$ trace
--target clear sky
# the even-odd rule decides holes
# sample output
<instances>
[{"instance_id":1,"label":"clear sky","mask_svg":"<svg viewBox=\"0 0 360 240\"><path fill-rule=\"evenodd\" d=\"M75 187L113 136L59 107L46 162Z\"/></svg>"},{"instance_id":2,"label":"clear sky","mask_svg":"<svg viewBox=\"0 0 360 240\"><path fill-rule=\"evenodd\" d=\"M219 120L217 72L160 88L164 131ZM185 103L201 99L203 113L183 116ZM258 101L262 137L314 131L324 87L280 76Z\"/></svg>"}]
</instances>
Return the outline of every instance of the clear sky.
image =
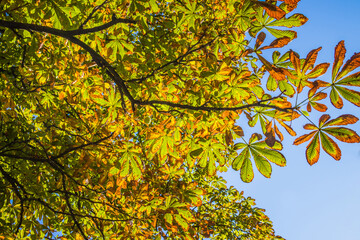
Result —
<instances>
[{"instance_id":1,"label":"clear sky","mask_svg":"<svg viewBox=\"0 0 360 240\"><path fill-rule=\"evenodd\" d=\"M267 179L255 171L255 177L252 183L246 184L240 181L239 173L229 171L224 174L229 183L244 191L245 196L250 196L256 199L257 206L266 209L266 213L273 221L276 233L289 240L360 240L360 144L339 144L342 151L342 159L338 162L322 151L319 162L313 166L309 166L305 158L305 148L308 143L298 146L292 146L293 138L288 138L288 141L283 142L285 149L284 153L288 162L286 167L282 168L273 165L272 179ZM310 20L303 26L297 29L299 37L289 44L288 48L300 53L303 58L313 49L322 46L317 63L328 62L332 63L334 58L334 48L340 40L344 40L347 51L346 60L354 53L360 51L360 0L302 0L295 12L304 14ZM344 106L343 111L337 111L332 108L329 113L332 118L348 112L360 118L360 109L352 107L349 103ZM306 121L296 121L295 130L302 135L302 126ZM360 134L360 122L350 127ZM330 81L329 75L320 79ZM328 101L323 103L330 105ZM240 121L238 125L244 125Z\"/></svg>"}]
</instances>

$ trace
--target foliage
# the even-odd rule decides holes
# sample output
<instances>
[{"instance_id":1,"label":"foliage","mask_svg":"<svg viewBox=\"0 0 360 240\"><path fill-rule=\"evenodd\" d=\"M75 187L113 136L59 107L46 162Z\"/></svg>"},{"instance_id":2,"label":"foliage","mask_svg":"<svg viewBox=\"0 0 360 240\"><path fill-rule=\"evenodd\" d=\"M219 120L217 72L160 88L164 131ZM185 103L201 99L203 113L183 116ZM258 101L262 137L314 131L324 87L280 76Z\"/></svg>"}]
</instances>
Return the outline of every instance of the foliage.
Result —
<instances>
[{"instance_id":1,"label":"foliage","mask_svg":"<svg viewBox=\"0 0 360 240\"><path fill-rule=\"evenodd\" d=\"M292 14L299 0L262 1L244 0L157 1L153 0L131 1L127 0L99 1L69 0L58 1L0 0L0 104L0 192L0 234L7 239L29 237L33 239L52 238L71 239L200 239L208 237L216 239L282 239L275 235L271 222L261 209L254 207L254 199L246 198L235 189L226 187L225 181L217 175L231 167L239 172L243 182L251 182L254 176L253 163L264 177L271 177L271 162L280 166L286 166L286 159L282 153L284 134L296 135L290 124L302 116L311 122L303 127L312 132L296 139L294 145L311 140L305 153L310 165L318 161L321 147L337 161L341 156L340 149L330 135L341 141L351 143L360 142L360 137L353 130L338 126L357 123L358 118L347 113L331 120L327 113L320 117L318 126L308 118L312 110L327 112L327 105L319 102L328 99L338 109L343 108L343 99L360 107L360 93L353 88L360 86L360 72L352 73L360 64L360 54L355 54L343 65L346 51L343 41L336 46L331 82L319 79L328 69L329 63L314 64L321 48L313 50L303 59L294 50L282 53L273 49L284 47L297 36L290 28L302 26L308 19L301 14ZM250 127L260 126L252 131L237 124L247 122ZM243 138L245 131L251 138L247 141ZM265 34L273 36L267 44Z\"/></svg>"}]
</instances>

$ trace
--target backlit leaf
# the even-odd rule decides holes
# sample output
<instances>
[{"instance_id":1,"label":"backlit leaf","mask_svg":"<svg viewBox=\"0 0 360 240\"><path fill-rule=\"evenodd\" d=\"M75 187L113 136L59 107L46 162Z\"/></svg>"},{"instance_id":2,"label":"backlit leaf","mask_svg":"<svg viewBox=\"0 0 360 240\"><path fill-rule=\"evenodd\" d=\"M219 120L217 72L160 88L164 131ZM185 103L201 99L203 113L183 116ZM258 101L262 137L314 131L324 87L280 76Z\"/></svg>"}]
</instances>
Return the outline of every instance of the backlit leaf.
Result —
<instances>
[{"instance_id":1,"label":"backlit leaf","mask_svg":"<svg viewBox=\"0 0 360 240\"><path fill-rule=\"evenodd\" d=\"M310 78L316 78L324 74L327 70L330 64L328 63L323 63L318 65L317 65L311 72L307 74L307 77Z\"/></svg>"},{"instance_id":2,"label":"backlit leaf","mask_svg":"<svg viewBox=\"0 0 360 240\"><path fill-rule=\"evenodd\" d=\"M303 69L302 67L303 72L309 71L308 70L313 68L314 65L318 55L318 53L322 48L320 47L318 48L313 50L309 52L307 56L303 65Z\"/></svg>"},{"instance_id":3,"label":"backlit leaf","mask_svg":"<svg viewBox=\"0 0 360 240\"><path fill-rule=\"evenodd\" d=\"M301 14L295 14L287 18L279 19L279 20L271 22L268 26L280 26L287 27L289 28L302 26L304 24L308 21L308 18Z\"/></svg>"},{"instance_id":4,"label":"backlit leaf","mask_svg":"<svg viewBox=\"0 0 360 240\"><path fill-rule=\"evenodd\" d=\"M313 138L313 137L317 131L313 131L313 132L301 136L296 139L295 140L293 144L296 145L298 145L308 141Z\"/></svg>"},{"instance_id":5,"label":"backlit leaf","mask_svg":"<svg viewBox=\"0 0 360 240\"><path fill-rule=\"evenodd\" d=\"M328 121L325 125L324 123L324 127L326 126L343 125L353 124L357 122L359 119L356 117L350 114L345 114L340 116L335 119Z\"/></svg>"},{"instance_id":6,"label":"backlit leaf","mask_svg":"<svg viewBox=\"0 0 360 240\"><path fill-rule=\"evenodd\" d=\"M251 154L253 155L256 166L260 173L264 176L268 178L270 178L272 170L270 163L261 155L258 152L251 149Z\"/></svg>"},{"instance_id":7,"label":"backlit leaf","mask_svg":"<svg viewBox=\"0 0 360 240\"><path fill-rule=\"evenodd\" d=\"M341 156L341 151L337 144L330 138L325 134L324 133L320 133L321 143L323 150L325 151L336 160L340 160Z\"/></svg>"},{"instance_id":8,"label":"backlit leaf","mask_svg":"<svg viewBox=\"0 0 360 240\"><path fill-rule=\"evenodd\" d=\"M249 159L250 157L249 149L247 148L246 148L233 160L232 167L235 171L240 170L246 159Z\"/></svg>"},{"instance_id":9,"label":"backlit leaf","mask_svg":"<svg viewBox=\"0 0 360 240\"><path fill-rule=\"evenodd\" d=\"M354 131L350 129L341 127L329 127L324 129L325 132L333 136L339 140L343 142L352 143L356 143L360 142L360 138L358 134Z\"/></svg>"},{"instance_id":10,"label":"backlit leaf","mask_svg":"<svg viewBox=\"0 0 360 240\"><path fill-rule=\"evenodd\" d=\"M268 2L256 1L254 2L264 8L266 12L269 16L274 18L276 19L280 19L285 16L286 12L281 9L277 6L269 3Z\"/></svg>"},{"instance_id":11,"label":"backlit leaf","mask_svg":"<svg viewBox=\"0 0 360 240\"><path fill-rule=\"evenodd\" d=\"M253 167L251 162L249 158L245 158L247 159L244 159L244 162L241 168L240 173L240 174L242 181L247 182L247 183L252 181L254 177Z\"/></svg>"},{"instance_id":12,"label":"backlit leaf","mask_svg":"<svg viewBox=\"0 0 360 240\"><path fill-rule=\"evenodd\" d=\"M344 65L342 69L337 76L336 79L340 79L345 76L352 71L360 66L360 53L355 53Z\"/></svg>"},{"instance_id":13,"label":"backlit leaf","mask_svg":"<svg viewBox=\"0 0 360 240\"><path fill-rule=\"evenodd\" d=\"M345 59L346 50L344 45L344 41L340 41L337 45L335 49L335 54L334 58L335 58L333 65L332 73L332 77L333 81L336 79L336 75L337 75L340 68L343 63L344 57Z\"/></svg>"},{"instance_id":14,"label":"backlit leaf","mask_svg":"<svg viewBox=\"0 0 360 240\"><path fill-rule=\"evenodd\" d=\"M319 159L320 154L320 150L319 133L316 133L313 139L309 144L307 147L306 152L306 157L309 164L312 165L316 163Z\"/></svg>"}]
</instances>

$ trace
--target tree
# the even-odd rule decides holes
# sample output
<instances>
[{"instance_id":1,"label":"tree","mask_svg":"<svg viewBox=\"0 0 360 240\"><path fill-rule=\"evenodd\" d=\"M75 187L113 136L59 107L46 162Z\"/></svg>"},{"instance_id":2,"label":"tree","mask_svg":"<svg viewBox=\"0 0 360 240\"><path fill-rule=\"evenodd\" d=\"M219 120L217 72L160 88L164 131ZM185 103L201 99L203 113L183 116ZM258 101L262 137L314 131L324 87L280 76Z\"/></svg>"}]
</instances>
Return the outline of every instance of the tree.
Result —
<instances>
[{"instance_id":1,"label":"tree","mask_svg":"<svg viewBox=\"0 0 360 240\"><path fill-rule=\"evenodd\" d=\"M330 63L315 64L320 48L313 50L303 59L294 51L281 53L275 49L284 47L297 36L295 31L286 29L303 25L308 19L301 14L291 14L300 0L262 1L249 0L207 1L129 1L125 0L92 2L76 0L55 2L51 1L10 0L0 5L1 134L0 139L0 232L5 239L30 237L36 239L61 237L65 239L199 239L209 237L217 239L282 239L274 233L271 222L262 209L255 207L253 198L245 198L235 189L226 187L225 180L217 175L231 167L239 172L243 182L251 182L254 176L253 163L265 178L271 175L271 162L279 166L286 166L286 160L281 152L283 138L296 135L290 124L303 118L310 122L303 127L311 132L299 137L293 143L297 145L309 141L306 152L307 161L312 165L319 160L321 148L336 160L340 160L341 152L334 139L350 143L360 142L360 138L355 131L342 126L356 123L359 119L347 113L331 119L327 113L321 116L318 124L313 122L312 110L326 112L329 106L319 102L328 99L337 110L342 108L344 99L360 107L360 93L354 90L360 83L360 72L352 73L360 64L360 54L356 54L343 64L346 51L343 41L336 46L331 81L317 79L328 70ZM251 127L260 126L257 130L244 134L245 124ZM267 44L266 34L272 38Z\"/></svg>"}]
</instances>

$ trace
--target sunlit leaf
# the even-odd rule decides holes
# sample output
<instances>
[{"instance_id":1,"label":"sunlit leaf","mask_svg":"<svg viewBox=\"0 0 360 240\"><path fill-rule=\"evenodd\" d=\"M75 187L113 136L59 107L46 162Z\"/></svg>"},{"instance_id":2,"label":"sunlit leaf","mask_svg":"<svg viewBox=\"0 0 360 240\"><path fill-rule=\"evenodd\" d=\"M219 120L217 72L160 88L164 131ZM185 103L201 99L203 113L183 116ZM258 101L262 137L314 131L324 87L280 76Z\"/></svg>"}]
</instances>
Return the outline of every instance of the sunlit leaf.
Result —
<instances>
[{"instance_id":1,"label":"sunlit leaf","mask_svg":"<svg viewBox=\"0 0 360 240\"><path fill-rule=\"evenodd\" d=\"M320 148L319 133L316 133L313 139L309 144L307 147L306 152L306 157L309 164L312 165L316 163L319 159L320 153Z\"/></svg>"}]
</instances>

